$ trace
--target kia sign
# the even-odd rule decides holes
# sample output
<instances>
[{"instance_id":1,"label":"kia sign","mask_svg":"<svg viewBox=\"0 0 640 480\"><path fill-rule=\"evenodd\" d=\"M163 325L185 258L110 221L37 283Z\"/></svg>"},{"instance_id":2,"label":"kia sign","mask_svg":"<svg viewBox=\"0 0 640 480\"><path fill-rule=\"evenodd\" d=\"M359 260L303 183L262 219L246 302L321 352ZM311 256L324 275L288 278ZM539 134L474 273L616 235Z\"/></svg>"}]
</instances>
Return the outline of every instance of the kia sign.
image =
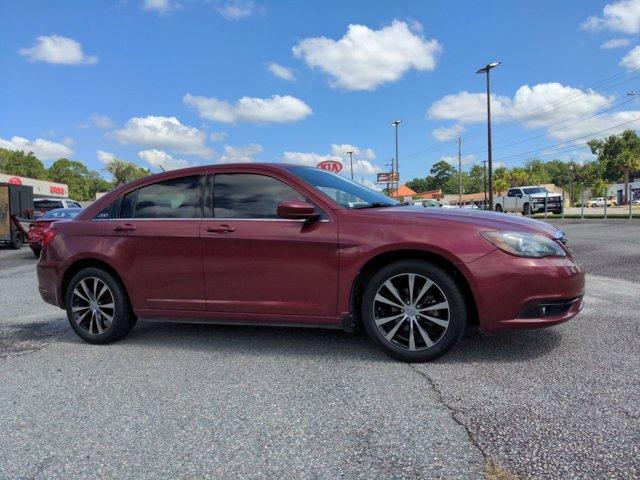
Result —
<instances>
[{"instance_id":1,"label":"kia sign","mask_svg":"<svg viewBox=\"0 0 640 480\"><path fill-rule=\"evenodd\" d=\"M20 178L14 177L12 177L7 180L7 183L14 185L22 185L22 180L21 182Z\"/></svg>"},{"instance_id":2,"label":"kia sign","mask_svg":"<svg viewBox=\"0 0 640 480\"><path fill-rule=\"evenodd\" d=\"M340 162L332 160L321 161L317 166L317 168L329 171L334 173L338 173L342 170L343 166Z\"/></svg>"},{"instance_id":3,"label":"kia sign","mask_svg":"<svg viewBox=\"0 0 640 480\"><path fill-rule=\"evenodd\" d=\"M389 183L397 181L398 178L397 173L394 172L390 173L387 172L383 173L378 173L377 176L377 183Z\"/></svg>"}]
</instances>

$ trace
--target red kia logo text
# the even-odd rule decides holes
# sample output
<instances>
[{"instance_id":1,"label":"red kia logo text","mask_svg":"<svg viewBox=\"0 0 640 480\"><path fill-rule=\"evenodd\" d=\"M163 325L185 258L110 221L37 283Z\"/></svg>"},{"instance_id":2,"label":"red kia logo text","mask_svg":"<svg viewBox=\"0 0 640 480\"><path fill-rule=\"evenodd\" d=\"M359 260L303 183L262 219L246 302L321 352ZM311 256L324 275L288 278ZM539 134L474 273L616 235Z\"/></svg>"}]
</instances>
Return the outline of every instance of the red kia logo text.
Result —
<instances>
[{"instance_id":1,"label":"red kia logo text","mask_svg":"<svg viewBox=\"0 0 640 480\"><path fill-rule=\"evenodd\" d=\"M334 173L338 173L342 170L343 166L340 162L331 160L321 161L317 166L317 168L329 171Z\"/></svg>"}]
</instances>

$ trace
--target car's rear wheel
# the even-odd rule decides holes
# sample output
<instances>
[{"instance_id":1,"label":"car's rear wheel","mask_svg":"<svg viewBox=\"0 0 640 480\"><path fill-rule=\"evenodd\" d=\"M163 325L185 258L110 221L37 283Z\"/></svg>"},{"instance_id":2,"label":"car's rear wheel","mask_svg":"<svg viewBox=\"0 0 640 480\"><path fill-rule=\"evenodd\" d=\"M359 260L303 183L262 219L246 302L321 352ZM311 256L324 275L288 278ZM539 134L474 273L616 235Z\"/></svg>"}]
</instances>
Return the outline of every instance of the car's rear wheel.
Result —
<instances>
[{"instance_id":1,"label":"car's rear wheel","mask_svg":"<svg viewBox=\"0 0 640 480\"><path fill-rule=\"evenodd\" d=\"M107 272L99 268L90 267L81 270L74 275L69 284L65 301L68 319L75 332L85 341L96 344L102 344L115 341L127 335L135 325L137 319L133 314L126 292L120 282Z\"/></svg>"},{"instance_id":2,"label":"car's rear wheel","mask_svg":"<svg viewBox=\"0 0 640 480\"><path fill-rule=\"evenodd\" d=\"M23 237L21 233L17 231L13 235L10 247L17 250L22 248L23 244Z\"/></svg>"},{"instance_id":3,"label":"car's rear wheel","mask_svg":"<svg viewBox=\"0 0 640 480\"><path fill-rule=\"evenodd\" d=\"M499 204L498 203L495 207L495 211L498 212L502 212L503 210L502 206Z\"/></svg>"},{"instance_id":4,"label":"car's rear wheel","mask_svg":"<svg viewBox=\"0 0 640 480\"><path fill-rule=\"evenodd\" d=\"M381 269L371 277L365 288L362 304L362 316L364 327L368 334L386 353L399 360L417 362L433 360L450 350L464 333L467 320L467 309L463 293L452 276L439 267L429 262L418 260L404 260L392 263Z\"/></svg>"}]
</instances>

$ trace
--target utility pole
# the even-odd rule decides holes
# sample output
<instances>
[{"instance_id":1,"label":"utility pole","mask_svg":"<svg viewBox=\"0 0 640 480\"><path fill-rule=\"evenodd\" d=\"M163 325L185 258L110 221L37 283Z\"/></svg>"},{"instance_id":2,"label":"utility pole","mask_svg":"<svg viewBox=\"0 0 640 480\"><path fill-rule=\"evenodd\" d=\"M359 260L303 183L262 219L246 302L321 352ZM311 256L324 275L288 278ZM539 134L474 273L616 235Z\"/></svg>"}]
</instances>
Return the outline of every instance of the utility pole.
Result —
<instances>
[{"instance_id":1,"label":"utility pole","mask_svg":"<svg viewBox=\"0 0 640 480\"><path fill-rule=\"evenodd\" d=\"M487 108L487 128L488 150L488 177L489 199L489 210L493 210L494 206L493 197L493 173L492 150L491 119L490 96L490 70L500 65L500 62L492 62L481 68L476 73L486 73L486 86Z\"/></svg>"},{"instance_id":2,"label":"utility pole","mask_svg":"<svg viewBox=\"0 0 640 480\"><path fill-rule=\"evenodd\" d=\"M458 165L459 187L459 205L461 209L462 207L462 174L461 153L461 139L462 138L458 137Z\"/></svg>"},{"instance_id":3,"label":"utility pole","mask_svg":"<svg viewBox=\"0 0 640 480\"><path fill-rule=\"evenodd\" d=\"M391 123L395 126L395 164L396 182L395 180L396 188L396 198L398 198L399 182L399 158L398 151L399 153L398 138L398 127L402 120L396 120Z\"/></svg>"},{"instance_id":4,"label":"utility pole","mask_svg":"<svg viewBox=\"0 0 640 480\"><path fill-rule=\"evenodd\" d=\"M487 206L487 162L488 161L484 160L480 163L483 163L484 191L484 207L486 210Z\"/></svg>"},{"instance_id":5,"label":"utility pole","mask_svg":"<svg viewBox=\"0 0 640 480\"><path fill-rule=\"evenodd\" d=\"M573 157L570 162L570 201L571 205L569 206L573 206L574 195L573 192L573 179L574 175L573 168Z\"/></svg>"},{"instance_id":6,"label":"utility pole","mask_svg":"<svg viewBox=\"0 0 640 480\"><path fill-rule=\"evenodd\" d=\"M351 180L353 181L354 180L353 163L353 159L352 157L354 152L352 151L349 151L345 153L349 154L350 160Z\"/></svg>"},{"instance_id":7,"label":"utility pole","mask_svg":"<svg viewBox=\"0 0 640 480\"><path fill-rule=\"evenodd\" d=\"M393 176L394 160L392 157L386 165L387 169L388 172L390 168L390 175L389 180L386 185L387 192L391 197L391 192L390 188L392 184L389 183L392 182L393 178L391 177Z\"/></svg>"}]
</instances>

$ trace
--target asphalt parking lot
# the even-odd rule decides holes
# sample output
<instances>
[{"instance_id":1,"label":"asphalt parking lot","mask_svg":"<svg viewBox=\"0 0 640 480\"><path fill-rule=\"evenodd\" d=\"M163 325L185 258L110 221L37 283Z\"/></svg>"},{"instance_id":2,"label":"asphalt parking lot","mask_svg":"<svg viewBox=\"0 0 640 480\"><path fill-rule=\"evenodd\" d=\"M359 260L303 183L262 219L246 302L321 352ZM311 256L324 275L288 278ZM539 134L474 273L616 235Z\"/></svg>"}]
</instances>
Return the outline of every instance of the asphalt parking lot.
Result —
<instances>
[{"instance_id":1,"label":"asphalt parking lot","mask_svg":"<svg viewBox=\"0 0 640 480\"><path fill-rule=\"evenodd\" d=\"M362 336L322 330L171 324L141 322L126 340L107 346L91 346L80 341L68 328L64 312L42 302L37 293L35 259L28 248L0 252L0 478L443 478L627 479L640 477L640 221L607 220L553 222L565 230L575 253L588 272L586 308L574 321L549 329L487 336L471 330L453 352L433 363L408 365L385 357Z\"/></svg>"}]
</instances>

